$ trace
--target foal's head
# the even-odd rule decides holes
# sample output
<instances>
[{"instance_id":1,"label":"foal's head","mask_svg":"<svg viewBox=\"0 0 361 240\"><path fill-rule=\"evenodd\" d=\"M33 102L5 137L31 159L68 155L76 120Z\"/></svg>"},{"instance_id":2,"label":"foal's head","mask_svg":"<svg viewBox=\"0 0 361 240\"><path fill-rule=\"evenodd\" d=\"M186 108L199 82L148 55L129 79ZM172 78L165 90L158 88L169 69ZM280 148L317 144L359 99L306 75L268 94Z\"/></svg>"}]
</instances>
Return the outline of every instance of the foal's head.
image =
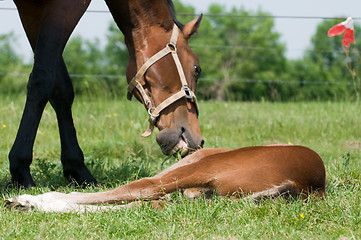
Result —
<instances>
[{"instance_id":1,"label":"foal's head","mask_svg":"<svg viewBox=\"0 0 361 240\"><path fill-rule=\"evenodd\" d=\"M134 48L135 52L134 56L130 56L127 74L129 85L128 99L133 95L144 104L150 116L150 128L143 135L148 136L152 131L153 126L158 127L159 131L156 139L164 154L169 155L181 149L182 155L186 155L190 149L196 149L202 147L204 142L201 135L198 117L198 108L195 96L196 84L201 72L197 56L193 53L188 44L188 40L197 30L200 24L202 16L201 16L183 26L178 23L172 22L169 26L155 25L151 25L133 34Z\"/></svg>"}]
</instances>

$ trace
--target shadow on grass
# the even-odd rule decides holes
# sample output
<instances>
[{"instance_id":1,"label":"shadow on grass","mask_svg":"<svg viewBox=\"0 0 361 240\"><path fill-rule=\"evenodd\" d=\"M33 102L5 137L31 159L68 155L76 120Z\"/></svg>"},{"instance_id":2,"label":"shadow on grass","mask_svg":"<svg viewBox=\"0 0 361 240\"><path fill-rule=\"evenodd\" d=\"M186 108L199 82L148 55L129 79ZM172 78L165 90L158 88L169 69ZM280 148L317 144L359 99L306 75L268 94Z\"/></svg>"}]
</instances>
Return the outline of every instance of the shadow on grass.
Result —
<instances>
[{"instance_id":1,"label":"shadow on grass","mask_svg":"<svg viewBox=\"0 0 361 240\"><path fill-rule=\"evenodd\" d=\"M102 159L88 157L85 162L91 172L98 182L98 187L104 188L113 188L127 182L146 177L151 176L153 172L146 160L136 159L129 159L118 164L110 164ZM77 188L76 184L71 182L64 178L63 173L62 166L60 161L55 162L44 159L36 159L31 166L31 174L38 188L46 188L52 191L68 187L73 188ZM7 185L11 180L10 174L3 172L0 179L0 187L1 191L5 189ZM97 188L94 185L89 188ZM8 189L11 192L16 189Z\"/></svg>"}]
</instances>

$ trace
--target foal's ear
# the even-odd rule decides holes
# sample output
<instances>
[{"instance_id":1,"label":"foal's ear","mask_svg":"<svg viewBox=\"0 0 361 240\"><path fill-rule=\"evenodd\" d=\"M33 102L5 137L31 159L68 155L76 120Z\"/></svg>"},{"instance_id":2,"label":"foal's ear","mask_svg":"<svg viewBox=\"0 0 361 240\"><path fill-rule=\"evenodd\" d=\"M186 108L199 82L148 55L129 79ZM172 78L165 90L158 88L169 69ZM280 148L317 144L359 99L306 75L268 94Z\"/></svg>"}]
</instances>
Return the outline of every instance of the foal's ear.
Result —
<instances>
[{"instance_id":1,"label":"foal's ear","mask_svg":"<svg viewBox=\"0 0 361 240\"><path fill-rule=\"evenodd\" d=\"M193 34L197 32L198 29L202 19L203 15L202 13L198 18L195 19L184 25L183 30L184 35L186 39L189 39Z\"/></svg>"}]
</instances>

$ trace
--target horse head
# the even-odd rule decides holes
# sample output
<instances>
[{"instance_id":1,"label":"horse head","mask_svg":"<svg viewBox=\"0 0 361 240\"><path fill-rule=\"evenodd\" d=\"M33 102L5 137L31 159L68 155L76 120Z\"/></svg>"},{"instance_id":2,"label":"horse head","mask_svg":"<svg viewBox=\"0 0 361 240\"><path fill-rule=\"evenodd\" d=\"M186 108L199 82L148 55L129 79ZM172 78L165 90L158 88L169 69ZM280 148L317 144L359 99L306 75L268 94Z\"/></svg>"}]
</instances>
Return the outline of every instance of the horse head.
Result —
<instances>
[{"instance_id":1,"label":"horse head","mask_svg":"<svg viewBox=\"0 0 361 240\"><path fill-rule=\"evenodd\" d=\"M169 26L156 25L143 27L142 30L133 34L133 39L135 52L134 56L130 56L127 70L128 88L128 100L134 95L145 107L149 114L149 128L142 136L149 136L152 132L155 125L159 130L156 139L162 151L165 155L169 155L180 150L183 157L192 149L197 149L202 147L204 142L201 135L198 116L198 108L195 94L197 81L200 75L201 70L197 56L193 53L188 44L188 40L197 30L203 17L201 16L184 25L174 22Z\"/></svg>"}]
</instances>

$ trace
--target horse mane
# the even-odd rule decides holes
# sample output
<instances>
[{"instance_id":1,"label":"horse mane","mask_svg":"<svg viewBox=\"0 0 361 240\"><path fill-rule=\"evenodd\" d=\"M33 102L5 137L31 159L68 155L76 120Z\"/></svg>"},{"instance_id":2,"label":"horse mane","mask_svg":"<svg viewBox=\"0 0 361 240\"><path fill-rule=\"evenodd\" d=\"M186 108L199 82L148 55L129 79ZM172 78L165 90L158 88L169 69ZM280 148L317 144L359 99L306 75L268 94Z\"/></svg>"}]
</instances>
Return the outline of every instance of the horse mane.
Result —
<instances>
[{"instance_id":1,"label":"horse mane","mask_svg":"<svg viewBox=\"0 0 361 240\"><path fill-rule=\"evenodd\" d=\"M178 21L176 17L176 13L174 5L172 1L173 0L167 0L168 4L171 14L172 17L175 24L182 30L184 25L180 22Z\"/></svg>"}]
</instances>

